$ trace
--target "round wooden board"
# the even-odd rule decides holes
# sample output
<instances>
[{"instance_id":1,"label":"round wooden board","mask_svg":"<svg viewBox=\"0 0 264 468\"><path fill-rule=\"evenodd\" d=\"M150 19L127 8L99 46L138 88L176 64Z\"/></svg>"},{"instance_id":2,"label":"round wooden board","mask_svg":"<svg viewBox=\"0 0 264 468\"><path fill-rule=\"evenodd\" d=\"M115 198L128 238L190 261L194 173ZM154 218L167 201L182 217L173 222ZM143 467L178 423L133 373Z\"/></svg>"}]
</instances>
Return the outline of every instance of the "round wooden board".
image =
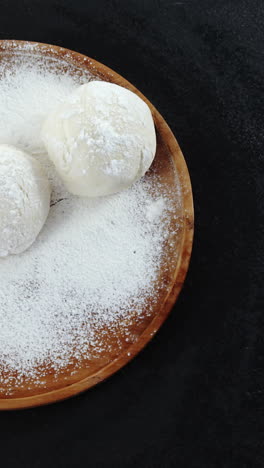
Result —
<instances>
[{"instance_id":1,"label":"round wooden board","mask_svg":"<svg viewBox=\"0 0 264 468\"><path fill-rule=\"evenodd\" d=\"M151 178L154 173L158 176L159 181L174 204L174 213L170 221L172 227L169 242L164 246L163 261L157 285L158 299L154 305L147 301L145 311L139 320L131 321L126 326L126 333L120 325L119 332L106 334L104 329L104 336L107 336L106 350L101 356L94 359L79 361L74 369L70 366L55 376L51 369L43 378L29 384L24 383L12 392L6 392L2 383L0 394L0 410L32 407L62 400L79 393L95 385L110 376L132 359L148 342L155 334L170 312L182 287L188 267L192 247L194 223L193 204L191 185L187 167L177 141L163 118L148 100L131 84L115 72L98 62L78 53L52 45L9 40L0 42L0 60L10 61L17 56L23 56L23 60L31 60L40 56L49 62L58 63L62 70L69 68L71 73L88 70L96 79L101 79L112 82L127 88L139 95L149 105L155 122L157 137L157 151L155 160L147 176Z\"/></svg>"}]
</instances>

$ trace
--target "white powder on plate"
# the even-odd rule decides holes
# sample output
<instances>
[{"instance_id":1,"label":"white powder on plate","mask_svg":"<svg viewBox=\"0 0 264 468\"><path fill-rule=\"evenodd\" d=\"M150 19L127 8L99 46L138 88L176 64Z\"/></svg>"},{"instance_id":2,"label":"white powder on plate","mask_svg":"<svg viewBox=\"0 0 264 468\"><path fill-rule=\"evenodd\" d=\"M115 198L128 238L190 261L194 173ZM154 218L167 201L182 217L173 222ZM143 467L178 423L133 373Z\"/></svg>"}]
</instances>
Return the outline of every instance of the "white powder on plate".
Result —
<instances>
[{"instance_id":1,"label":"white powder on plate","mask_svg":"<svg viewBox=\"0 0 264 468\"><path fill-rule=\"evenodd\" d=\"M89 200L73 197L63 187L45 153L40 138L40 127L47 113L76 87L90 77L80 73L74 78L69 73L57 74L56 66L50 71L50 65L45 66L45 59L34 59L28 64L19 59L13 68L7 71L0 60L0 142L19 146L37 157L47 171L53 190L50 214L42 232L30 249L22 254L0 260L0 389L10 387L10 392L20 383L29 379L36 380L39 374L38 366L42 366L42 370L52 368L58 371L82 356L98 355L104 351L104 344L98 341L99 330L116 325L132 316L141 316L147 297L155 298L155 285L162 257L162 246L168 235L168 216L169 205L165 196L160 194L160 187L154 176L142 180L126 191L109 197Z\"/></svg>"},{"instance_id":2,"label":"white powder on plate","mask_svg":"<svg viewBox=\"0 0 264 468\"><path fill-rule=\"evenodd\" d=\"M40 130L44 119L49 112L60 103L61 103L70 92L79 85L79 82L67 73L59 75L52 73L44 68L38 62L34 67L33 64L22 63L20 67L0 71L2 76L0 94L0 142L18 146L33 153L37 153L43 151L43 146L40 136Z\"/></svg>"}]
</instances>

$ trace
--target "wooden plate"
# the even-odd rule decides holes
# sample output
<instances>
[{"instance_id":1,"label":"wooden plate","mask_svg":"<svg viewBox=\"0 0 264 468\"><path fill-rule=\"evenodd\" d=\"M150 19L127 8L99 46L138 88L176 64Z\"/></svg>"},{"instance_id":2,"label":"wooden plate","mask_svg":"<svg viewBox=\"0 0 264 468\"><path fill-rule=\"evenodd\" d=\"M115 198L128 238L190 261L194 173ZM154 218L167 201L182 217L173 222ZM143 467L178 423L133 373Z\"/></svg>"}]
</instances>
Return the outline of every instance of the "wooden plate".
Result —
<instances>
[{"instance_id":1,"label":"wooden plate","mask_svg":"<svg viewBox=\"0 0 264 468\"><path fill-rule=\"evenodd\" d=\"M42 381L31 382L30 386L24 383L17 388L12 393L6 392L3 383L0 393L0 409L4 410L30 407L49 403L64 399L86 390L110 376L132 359L148 342L155 334L170 312L182 287L188 267L192 247L193 233L193 205L191 185L186 164L178 144L174 136L163 118L147 99L131 84L119 75L107 67L83 55L66 49L51 45L18 41L0 41L0 63L3 59L7 64L19 56L23 56L23 60L33 60L39 57L44 58L48 65L56 63L61 70L67 70L71 73L78 73L88 71L97 78L116 83L133 91L146 101L152 112L156 127L158 147L154 163L148 175L151 179L153 172L158 173L159 180L166 193L170 195L175 208L170 221L172 227L169 241L164 247L162 267L159 276L157 287L158 293L158 302L150 308L150 304L147 300L145 310L140 319L128 324L125 336L121 327L118 333L106 335L110 345L99 358L87 360L83 359L78 362L77 369L74 373L70 366L55 376L51 369ZM177 225L177 229L172 228Z\"/></svg>"}]
</instances>

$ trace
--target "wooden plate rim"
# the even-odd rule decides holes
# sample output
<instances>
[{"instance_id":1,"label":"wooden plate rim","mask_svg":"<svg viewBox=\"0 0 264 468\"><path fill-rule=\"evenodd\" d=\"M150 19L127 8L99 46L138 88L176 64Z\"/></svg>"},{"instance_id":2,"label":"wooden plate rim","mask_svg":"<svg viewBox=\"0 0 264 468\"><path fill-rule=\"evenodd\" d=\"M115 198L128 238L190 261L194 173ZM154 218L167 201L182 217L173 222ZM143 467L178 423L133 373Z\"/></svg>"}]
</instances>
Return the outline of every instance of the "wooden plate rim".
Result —
<instances>
[{"instance_id":1,"label":"wooden plate rim","mask_svg":"<svg viewBox=\"0 0 264 468\"><path fill-rule=\"evenodd\" d=\"M57 56L65 59L70 58L82 64L88 63L90 68L94 68L94 74L105 79L106 75L109 80L121 85L131 90L140 96L149 106L152 112L155 124L166 143L169 149L178 173L180 176L181 187L185 187L182 191L183 210L184 214L183 221L182 244L171 290L168 292L163 305L160 311L153 319L135 343L134 343L114 360L94 374L67 386L51 391L27 397L0 399L0 410L6 410L28 408L56 402L71 397L84 391L111 376L135 357L146 345L153 337L166 319L172 308L182 288L188 268L192 249L194 226L194 213L191 183L187 166L185 160L175 137L166 122L156 109L141 92L136 89L133 85L113 70L97 61L80 53L59 46L36 42L12 40L0 40L0 51L17 50L22 50L24 46L31 45L33 49L32 51L40 50L53 53Z\"/></svg>"}]
</instances>

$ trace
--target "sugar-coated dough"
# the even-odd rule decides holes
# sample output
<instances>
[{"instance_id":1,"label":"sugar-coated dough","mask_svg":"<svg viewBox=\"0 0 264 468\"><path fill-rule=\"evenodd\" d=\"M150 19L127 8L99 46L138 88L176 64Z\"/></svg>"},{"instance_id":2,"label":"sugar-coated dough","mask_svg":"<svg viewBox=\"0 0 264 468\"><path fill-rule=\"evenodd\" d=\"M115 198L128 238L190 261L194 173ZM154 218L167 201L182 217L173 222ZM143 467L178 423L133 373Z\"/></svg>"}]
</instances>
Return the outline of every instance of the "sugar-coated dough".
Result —
<instances>
[{"instance_id":1,"label":"sugar-coated dough","mask_svg":"<svg viewBox=\"0 0 264 468\"><path fill-rule=\"evenodd\" d=\"M22 252L28 248L34 241L42 228L48 215L50 204L50 186L48 180L39 163L24 152L12 146L0 144L0 257L4 257L10 254L17 254Z\"/></svg>"},{"instance_id":2,"label":"sugar-coated dough","mask_svg":"<svg viewBox=\"0 0 264 468\"><path fill-rule=\"evenodd\" d=\"M66 100L63 104L47 117L42 129L42 137L49 155L69 191L75 195L92 197L112 194L128 187L134 182L145 174L154 159L156 148L156 138L154 124L150 110L146 103L134 93L122 87L111 83L99 81L93 81L78 87Z\"/></svg>"}]
</instances>

